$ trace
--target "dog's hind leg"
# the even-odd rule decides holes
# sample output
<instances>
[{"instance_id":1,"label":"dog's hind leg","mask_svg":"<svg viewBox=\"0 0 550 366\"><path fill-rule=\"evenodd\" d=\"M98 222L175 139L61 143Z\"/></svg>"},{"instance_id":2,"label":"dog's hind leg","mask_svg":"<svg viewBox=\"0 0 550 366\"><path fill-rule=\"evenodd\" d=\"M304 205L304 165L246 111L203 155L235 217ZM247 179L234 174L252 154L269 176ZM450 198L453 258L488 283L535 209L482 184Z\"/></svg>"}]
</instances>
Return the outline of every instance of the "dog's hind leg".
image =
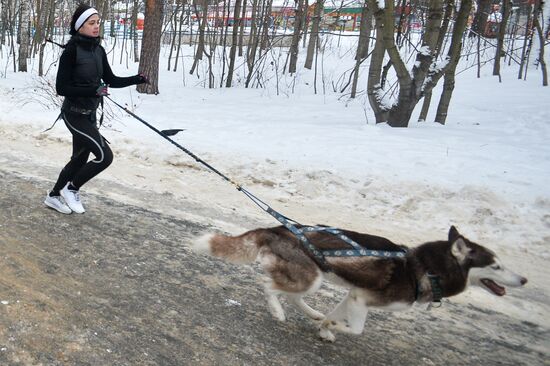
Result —
<instances>
[{"instance_id":1,"label":"dog's hind leg","mask_svg":"<svg viewBox=\"0 0 550 366\"><path fill-rule=\"evenodd\" d=\"M280 294L289 294L293 297L300 297L307 293L316 291L320 286L322 282L322 274L313 261L300 251L296 251L294 255L294 260L298 260L298 264L273 252L271 248L267 247L263 247L258 256L259 261L265 272L268 278L264 288L266 297L270 311L274 317L281 321L285 321L285 316L284 311L277 297ZM301 300L295 300L291 297L290 301L293 302L308 315L315 318L319 318L322 314L311 308Z\"/></svg>"},{"instance_id":2,"label":"dog's hind leg","mask_svg":"<svg viewBox=\"0 0 550 366\"><path fill-rule=\"evenodd\" d=\"M361 334L363 331L368 311L366 304L366 300L361 292L356 289L351 289L344 299L338 304L332 312L327 315L326 319L321 323L319 336L324 340L333 342L335 338L331 331L332 330L354 334Z\"/></svg>"},{"instance_id":3,"label":"dog's hind leg","mask_svg":"<svg viewBox=\"0 0 550 366\"><path fill-rule=\"evenodd\" d=\"M319 321L324 319L325 318L324 314L312 308L307 304L303 301L302 295L292 294L287 294L287 297L289 301L297 307L305 314L312 319L315 320Z\"/></svg>"},{"instance_id":4,"label":"dog's hind leg","mask_svg":"<svg viewBox=\"0 0 550 366\"><path fill-rule=\"evenodd\" d=\"M303 296L307 294L311 294L317 291L321 287L323 279L322 275L318 275L318 277L314 280L309 288L305 292L301 293L286 293L288 300L297 307L305 314L312 319L317 321L322 320L325 318L324 314L312 308L303 300Z\"/></svg>"}]
</instances>

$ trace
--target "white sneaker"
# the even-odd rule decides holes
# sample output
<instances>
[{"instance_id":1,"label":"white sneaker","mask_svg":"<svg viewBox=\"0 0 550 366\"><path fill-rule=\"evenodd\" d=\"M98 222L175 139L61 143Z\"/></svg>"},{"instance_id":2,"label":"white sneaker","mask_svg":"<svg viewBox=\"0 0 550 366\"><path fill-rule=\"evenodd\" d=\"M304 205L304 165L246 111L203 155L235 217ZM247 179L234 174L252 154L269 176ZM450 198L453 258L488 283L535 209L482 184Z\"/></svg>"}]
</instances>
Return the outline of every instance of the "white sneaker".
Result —
<instances>
[{"instance_id":1,"label":"white sneaker","mask_svg":"<svg viewBox=\"0 0 550 366\"><path fill-rule=\"evenodd\" d=\"M67 183L67 184L60 192L61 195L64 199L66 203L73 212L78 213L83 213L86 211L85 210L81 202L79 192L70 190L68 188L69 183Z\"/></svg>"},{"instance_id":2,"label":"white sneaker","mask_svg":"<svg viewBox=\"0 0 550 366\"><path fill-rule=\"evenodd\" d=\"M60 196L56 196L52 197L47 194L47 196L44 202L45 205L61 213L66 214L71 214L72 210L62 201Z\"/></svg>"}]
</instances>

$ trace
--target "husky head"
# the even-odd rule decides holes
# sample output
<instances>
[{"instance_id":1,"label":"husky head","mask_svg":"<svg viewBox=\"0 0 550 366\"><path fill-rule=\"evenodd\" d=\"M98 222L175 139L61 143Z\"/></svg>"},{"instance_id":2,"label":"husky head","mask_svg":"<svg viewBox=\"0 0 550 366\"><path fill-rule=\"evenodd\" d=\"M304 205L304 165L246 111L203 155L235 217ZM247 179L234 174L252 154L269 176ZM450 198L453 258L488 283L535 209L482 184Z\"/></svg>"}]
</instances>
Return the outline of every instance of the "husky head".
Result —
<instances>
[{"instance_id":1,"label":"husky head","mask_svg":"<svg viewBox=\"0 0 550 366\"><path fill-rule=\"evenodd\" d=\"M494 252L463 237L453 225L449 232L449 240L452 244L451 251L453 255L463 268L469 269L468 276L468 280L470 285L478 286L497 296L503 296L507 292L504 286L517 287L523 286L527 283L527 279L505 268Z\"/></svg>"}]
</instances>

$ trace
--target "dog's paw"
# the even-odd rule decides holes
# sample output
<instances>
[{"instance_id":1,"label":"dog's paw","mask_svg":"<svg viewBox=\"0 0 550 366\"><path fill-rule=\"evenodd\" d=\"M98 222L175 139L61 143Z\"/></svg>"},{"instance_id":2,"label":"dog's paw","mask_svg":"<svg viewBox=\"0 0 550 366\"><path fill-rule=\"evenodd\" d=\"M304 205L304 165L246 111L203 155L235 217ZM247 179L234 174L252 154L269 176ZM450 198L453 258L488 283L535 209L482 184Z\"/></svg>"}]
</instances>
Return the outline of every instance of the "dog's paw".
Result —
<instances>
[{"instance_id":1,"label":"dog's paw","mask_svg":"<svg viewBox=\"0 0 550 366\"><path fill-rule=\"evenodd\" d=\"M316 321L323 321L325 319L325 315L323 313L316 311L315 312L310 314L311 318Z\"/></svg>"},{"instance_id":2,"label":"dog's paw","mask_svg":"<svg viewBox=\"0 0 550 366\"><path fill-rule=\"evenodd\" d=\"M270 307L269 309L272 316L277 320L281 322L285 322L286 321L286 317L284 311L279 307Z\"/></svg>"},{"instance_id":3,"label":"dog's paw","mask_svg":"<svg viewBox=\"0 0 550 366\"><path fill-rule=\"evenodd\" d=\"M325 328L321 327L319 333L320 338L324 341L328 342L332 342L331 343L335 341L335 335L329 330Z\"/></svg>"}]
</instances>

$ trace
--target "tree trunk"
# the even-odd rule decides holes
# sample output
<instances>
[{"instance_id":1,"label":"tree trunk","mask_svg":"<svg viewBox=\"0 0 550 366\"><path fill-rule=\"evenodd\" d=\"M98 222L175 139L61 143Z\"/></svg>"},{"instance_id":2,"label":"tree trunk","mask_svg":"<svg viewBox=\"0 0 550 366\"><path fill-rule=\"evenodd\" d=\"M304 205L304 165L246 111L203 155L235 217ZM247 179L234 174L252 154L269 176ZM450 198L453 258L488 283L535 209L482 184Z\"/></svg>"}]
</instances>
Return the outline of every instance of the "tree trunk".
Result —
<instances>
[{"instance_id":1,"label":"tree trunk","mask_svg":"<svg viewBox=\"0 0 550 366\"><path fill-rule=\"evenodd\" d=\"M45 40L53 29L54 18L55 12L55 0L50 0L47 4L46 8L44 12L44 23L42 23L41 39L39 53L39 63L38 61L39 66L38 75L43 77L44 71L44 58Z\"/></svg>"},{"instance_id":2,"label":"tree trunk","mask_svg":"<svg viewBox=\"0 0 550 366\"><path fill-rule=\"evenodd\" d=\"M312 27L310 35L309 40L306 59L304 67L308 69L312 68L313 61L316 47L317 47L319 36L319 32L320 24L322 16L324 4L324 0L318 0L315 5L314 14L312 21Z\"/></svg>"},{"instance_id":3,"label":"tree trunk","mask_svg":"<svg viewBox=\"0 0 550 366\"><path fill-rule=\"evenodd\" d=\"M436 47L434 55L433 54L434 60L438 58L441 52L443 52L443 43L446 37L449 25L454 8L454 0L446 0L445 11L441 28L440 28ZM427 118L431 102L432 96L432 90L424 91L423 103L420 114L418 120L420 122L424 122Z\"/></svg>"},{"instance_id":4,"label":"tree trunk","mask_svg":"<svg viewBox=\"0 0 550 366\"><path fill-rule=\"evenodd\" d=\"M235 0L235 6L233 16L234 17L232 35L231 49L230 49L228 73L226 81L226 87L231 87L235 64L238 42L238 38L239 28L241 25L242 20L241 15L241 8L242 0Z\"/></svg>"},{"instance_id":5,"label":"tree trunk","mask_svg":"<svg viewBox=\"0 0 550 366\"><path fill-rule=\"evenodd\" d=\"M467 25L467 21L470 9L472 4L472 0L462 0L453 31L451 46L449 53L449 64L445 71L443 90L438 106L435 121L442 124L445 124L448 112L448 110L455 84L455 72L460 58L460 54L462 47L462 36Z\"/></svg>"},{"instance_id":6,"label":"tree trunk","mask_svg":"<svg viewBox=\"0 0 550 366\"><path fill-rule=\"evenodd\" d=\"M502 57L504 42L504 38L506 34L506 30L510 14L510 9L512 4L508 2L510 0L504 0L502 4L502 11L503 13L497 38L497 47L495 53L495 58L493 68L493 75L498 75L500 78L500 62Z\"/></svg>"},{"instance_id":7,"label":"tree trunk","mask_svg":"<svg viewBox=\"0 0 550 366\"><path fill-rule=\"evenodd\" d=\"M265 0L264 3L262 18L261 31L260 33L261 35L260 50L264 50L268 47L269 43L269 23L271 16L272 0Z\"/></svg>"},{"instance_id":8,"label":"tree trunk","mask_svg":"<svg viewBox=\"0 0 550 366\"><path fill-rule=\"evenodd\" d=\"M170 71L171 69L171 62L173 53L175 48L176 48L177 26L177 21L178 17L177 16L180 4L176 2L176 7L170 17L171 20L171 24L170 28L172 29L172 35L170 43L170 49L168 57L168 61L167 70Z\"/></svg>"},{"instance_id":9,"label":"tree trunk","mask_svg":"<svg viewBox=\"0 0 550 366\"><path fill-rule=\"evenodd\" d=\"M163 15L164 0L146 0L144 26L140 59L139 68L139 72L149 77L149 84L141 84L137 86L138 93L155 94L159 93L158 83L159 67L159 61Z\"/></svg>"},{"instance_id":10,"label":"tree trunk","mask_svg":"<svg viewBox=\"0 0 550 366\"><path fill-rule=\"evenodd\" d=\"M19 72L27 72L27 62L29 47L29 27L30 19L29 15L30 11L30 5L28 0L21 0L20 7L20 17L21 21L19 29L19 58L18 62L19 66Z\"/></svg>"},{"instance_id":11,"label":"tree trunk","mask_svg":"<svg viewBox=\"0 0 550 366\"><path fill-rule=\"evenodd\" d=\"M179 18L178 34L178 38L177 47L174 66L173 71L177 71L177 67L178 65L182 42L181 40L182 32L182 28L184 20L185 12L185 2L182 6L182 10L181 14Z\"/></svg>"},{"instance_id":12,"label":"tree trunk","mask_svg":"<svg viewBox=\"0 0 550 366\"><path fill-rule=\"evenodd\" d=\"M359 68L362 63L366 58L368 54L368 49L372 24L372 13L366 2L365 3L362 10L360 30L358 45L355 60L354 74L351 92L351 98L356 98L357 87L359 76Z\"/></svg>"},{"instance_id":13,"label":"tree trunk","mask_svg":"<svg viewBox=\"0 0 550 366\"><path fill-rule=\"evenodd\" d=\"M529 48L532 38L533 34L532 23L533 25L532 18L532 11L529 11L527 21L525 28L525 32L524 39L521 56L520 66L518 74L518 79L523 79L523 73L524 67L527 68L526 61L528 57L529 52Z\"/></svg>"},{"instance_id":14,"label":"tree trunk","mask_svg":"<svg viewBox=\"0 0 550 366\"><path fill-rule=\"evenodd\" d=\"M201 15L195 4L195 13L199 22L199 31L198 44L196 50L194 62L191 68L189 73L193 74L199 62L202 58L205 51L205 33L207 14L207 8L208 0L201 0L201 10L203 11L203 15Z\"/></svg>"},{"instance_id":15,"label":"tree trunk","mask_svg":"<svg viewBox=\"0 0 550 366\"><path fill-rule=\"evenodd\" d=\"M0 13L0 51L3 44L4 46L6 42L6 37L8 25L8 0L0 0L0 5L2 9Z\"/></svg>"},{"instance_id":16,"label":"tree trunk","mask_svg":"<svg viewBox=\"0 0 550 366\"><path fill-rule=\"evenodd\" d=\"M545 40L543 33L543 31L539 17L544 21L542 7L542 2L539 0L536 6L533 19L534 21L534 27L537 32L539 43L539 48L538 61L540 64L542 75L542 86L548 86L548 77L546 65L544 52Z\"/></svg>"},{"instance_id":17,"label":"tree trunk","mask_svg":"<svg viewBox=\"0 0 550 366\"><path fill-rule=\"evenodd\" d=\"M132 15L133 35L133 40L134 60L135 62L139 62L140 60L138 32L137 31L137 22L138 16L139 2L138 0L134 0L133 7Z\"/></svg>"},{"instance_id":18,"label":"tree trunk","mask_svg":"<svg viewBox=\"0 0 550 366\"><path fill-rule=\"evenodd\" d=\"M377 0L368 0L368 5L371 9L375 9L374 13L376 29L376 38L374 48L372 54L369 68L367 92L369 103L375 114L376 123L386 122L389 108L385 106L382 94L381 82L382 64L384 60L385 49L384 44L382 28L384 27L384 10L377 7Z\"/></svg>"},{"instance_id":19,"label":"tree trunk","mask_svg":"<svg viewBox=\"0 0 550 366\"><path fill-rule=\"evenodd\" d=\"M247 0L244 0L243 4L241 17L242 21L240 23L239 35L238 46L239 47L238 51L238 55L239 57L243 56L243 47L244 31L246 20L247 4Z\"/></svg>"},{"instance_id":20,"label":"tree trunk","mask_svg":"<svg viewBox=\"0 0 550 366\"><path fill-rule=\"evenodd\" d=\"M289 66L288 70L291 74L296 72L297 64L299 49L299 45L301 36L304 7L304 0L298 0L297 7L295 11L294 22L294 30L291 44L289 52L290 52L290 59Z\"/></svg>"},{"instance_id":21,"label":"tree trunk","mask_svg":"<svg viewBox=\"0 0 550 366\"><path fill-rule=\"evenodd\" d=\"M259 43L259 35L257 26L258 18L258 10L259 0L253 0L252 11L252 22L250 30L249 39L246 58L248 70L247 78L245 83L245 87L248 88L251 81L254 69L256 54Z\"/></svg>"},{"instance_id":22,"label":"tree trunk","mask_svg":"<svg viewBox=\"0 0 550 366\"><path fill-rule=\"evenodd\" d=\"M426 26L426 31L422 40L422 47L417 53L416 60L411 73L409 73L390 35L393 35L393 30L385 30L386 34L385 40L388 53L396 71L398 77L399 87L399 93L397 103L390 109L388 117L388 124L393 127L408 127L409 122L413 111L417 103L423 95L425 82L430 67L433 62L439 36L439 32L443 15L443 4L442 0L430 0L428 10L428 18ZM388 5L393 3L389 0L386 5L386 11L387 25L391 20L391 14Z\"/></svg>"}]
</instances>

